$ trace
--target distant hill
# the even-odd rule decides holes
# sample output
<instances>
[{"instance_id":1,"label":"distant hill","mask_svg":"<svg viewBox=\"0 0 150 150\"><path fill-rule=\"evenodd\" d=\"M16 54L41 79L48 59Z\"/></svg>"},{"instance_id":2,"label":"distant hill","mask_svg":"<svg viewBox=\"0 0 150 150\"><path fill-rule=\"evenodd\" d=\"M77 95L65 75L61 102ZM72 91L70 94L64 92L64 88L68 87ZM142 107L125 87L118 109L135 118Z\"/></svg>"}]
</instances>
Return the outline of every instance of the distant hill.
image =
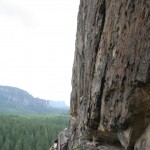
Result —
<instances>
[{"instance_id":1,"label":"distant hill","mask_svg":"<svg viewBox=\"0 0 150 150\"><path fill-rule=\"evenodd\" d=\"M32 95L25 91L21 89L15 87L5 86L0 86L0 113L8 113L23 114L34 113L32 114L51 113L55 113L66 112L70 109L69 108L63 101L58 101L46 100L33 97Z\"/></svg>"}]
</instances>

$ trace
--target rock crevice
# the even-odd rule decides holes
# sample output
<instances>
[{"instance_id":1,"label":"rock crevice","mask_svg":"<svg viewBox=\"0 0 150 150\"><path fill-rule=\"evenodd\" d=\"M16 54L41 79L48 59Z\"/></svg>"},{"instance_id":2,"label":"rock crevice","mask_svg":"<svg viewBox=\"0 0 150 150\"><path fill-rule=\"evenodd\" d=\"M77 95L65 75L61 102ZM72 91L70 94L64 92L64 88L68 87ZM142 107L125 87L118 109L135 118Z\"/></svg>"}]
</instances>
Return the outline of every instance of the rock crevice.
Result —
<instances>
[{"instance_id":1,"label":"rock crevice","mask_svg":"<svg viewBox=\"0 0 150 150\"><path fill-rule=\"evenodd\" d=\"M124 149L133 150L150 150L150 130L149 126L150 122L150 47L150 0L80 0L80 4L78 16L78 24L76 38L76 47L73 67L72 78L71 109L71 113L70 124L68 130L69 134L68 139L73 142L68 142L68 148L73 149L78 147L84 150L120 150Z\"/></svg>"}]
</instances>

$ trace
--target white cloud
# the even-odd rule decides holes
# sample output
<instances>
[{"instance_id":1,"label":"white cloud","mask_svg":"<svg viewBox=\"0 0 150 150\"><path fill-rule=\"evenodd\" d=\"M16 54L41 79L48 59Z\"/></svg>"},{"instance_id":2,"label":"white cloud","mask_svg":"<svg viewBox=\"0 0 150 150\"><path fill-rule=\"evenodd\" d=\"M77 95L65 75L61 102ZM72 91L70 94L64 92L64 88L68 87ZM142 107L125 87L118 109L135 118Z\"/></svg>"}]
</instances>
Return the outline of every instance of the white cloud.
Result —
<instances>
[{"instance_id":1,"label":"white cloud","mask_svg":"<svg viewBox=\"0 0 150 150\"><path fill-rule=\"evenodd\" d=\"M16 86L28 91L32 94L37 97L49 99L60 100L65 100L69 104L70 95L71 87L71 76L75 41L76 29L77 12L78 10L79 0L38 0L0 0L0 54L0 65L1 73L0 84L5 85Z\"/></svg>"}]
</instances>

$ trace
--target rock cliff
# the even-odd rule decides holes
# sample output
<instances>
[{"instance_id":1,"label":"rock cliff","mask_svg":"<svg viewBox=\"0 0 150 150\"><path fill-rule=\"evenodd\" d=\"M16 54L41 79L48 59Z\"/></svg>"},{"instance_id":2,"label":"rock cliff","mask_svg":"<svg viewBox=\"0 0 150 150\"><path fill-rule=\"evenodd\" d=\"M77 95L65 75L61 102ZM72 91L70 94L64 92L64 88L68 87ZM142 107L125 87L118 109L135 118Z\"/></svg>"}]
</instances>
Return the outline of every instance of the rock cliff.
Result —
<instances>
[{"instance_id":1,"label":"rock cliff","mask_svg":"<svg viewBox=\"0 0 150 150\"><path fill-rule=\"evenodd\" d=\"M64 103L66 102L61 101L43 100L45 99L36 98L34 97L26 91L23 90L15 87L7 86L1 86L0 84L0 113L15 114L37 114L54 113L66 113L69 109L69 107Z\"/></svg>"},{"instance_id":2,"label":"rock cliff","mask_svg":"<svg viewBox=\"0 0 150 150\"><path fill-rule=\"evenodd\" d=\"M120 150L124 149L133 150L150 150L150 68L150 0L80 0L76 41L76 47L73 67L72 82L71 105L71 113L70 124L67 133L68 142L65 144L59 140L59 148L68 145L68 149L99 150Z\"/></svg>"}]
</instances>

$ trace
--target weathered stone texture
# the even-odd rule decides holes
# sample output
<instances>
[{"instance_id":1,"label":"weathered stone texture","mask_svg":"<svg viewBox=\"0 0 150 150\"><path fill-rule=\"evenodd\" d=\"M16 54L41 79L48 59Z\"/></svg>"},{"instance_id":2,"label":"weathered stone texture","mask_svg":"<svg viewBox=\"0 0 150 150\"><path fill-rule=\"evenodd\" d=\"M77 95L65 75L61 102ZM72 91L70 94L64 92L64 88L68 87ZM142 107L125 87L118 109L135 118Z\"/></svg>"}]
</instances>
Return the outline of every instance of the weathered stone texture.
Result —
<instances>
[{"instance_id":1,"label":"weathered stone texture","mask_svg":"<svg viewBox=\"0 0 150 150\"><path fill-rule=\"evenodd\" d=\"M70 139L75 141L69 143L71 149L81 146L85 150L90 150L95 149L100 150L115 149L113 150L122 149L134 149L135 144L135 150L149 150L150 148L149 142L150 130L145 128L150 124L150 42L150 0L81 0L80 3L78 18L78 23L76 39L76 46L73 69L72 82L71 105L71 110ZM76 140L79 136L80 138Z\"/></svg>"},{"instance_id":2,"label":"weathered stone texture","mask_svg":"<svg viewBox=\"0 0 150 150\"><path fill-rule=\"evenodd\" d=\"M117 145L117 147L128 149L133 149L135 143L142 134L149 123L150 107L150 0L81 0L79 9L75 56L74 60L72 82L71 107L71 114L76 120L74 130L72 130L72 139L76 139L77 137L83 135L77 143L83 145L83 148L87 146L86 141L92 141L97 140L97 145ZM77 145L75 141L71 146ZM148 129L147 134L150 134Z\"/></svg>"}]
</instances>

